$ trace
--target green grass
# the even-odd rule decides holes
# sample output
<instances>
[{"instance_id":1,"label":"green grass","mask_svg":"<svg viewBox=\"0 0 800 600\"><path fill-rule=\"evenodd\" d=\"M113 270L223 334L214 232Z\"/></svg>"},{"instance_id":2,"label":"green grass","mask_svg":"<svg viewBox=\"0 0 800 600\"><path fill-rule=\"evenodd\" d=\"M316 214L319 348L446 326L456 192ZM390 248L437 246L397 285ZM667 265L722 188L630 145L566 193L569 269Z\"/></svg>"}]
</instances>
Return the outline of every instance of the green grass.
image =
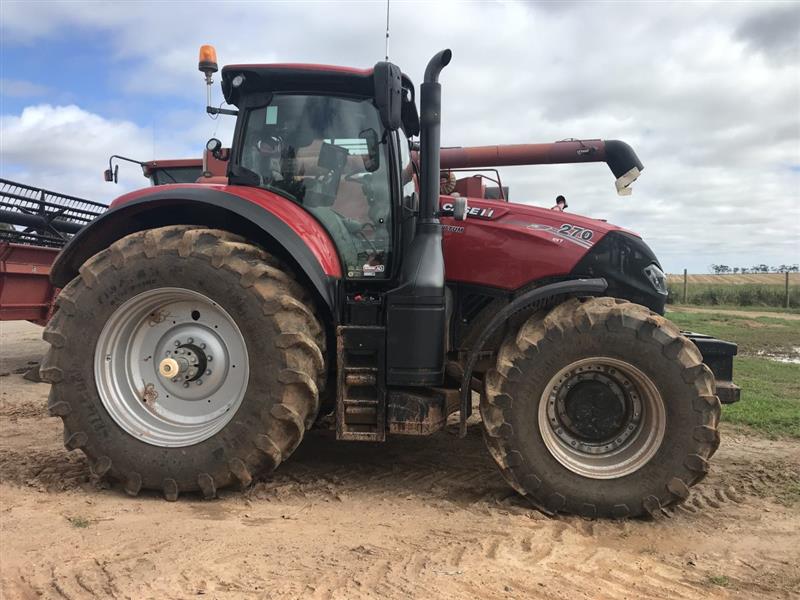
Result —
<instances>
[{"instance_id":1,"label":"green grass","mask_svg":"<svg viewBox=\"0 0 800 600\"><path fill-rule=\"evenodd\" d=\"M711 584L722 587L730 587L731 583L730 579L724 575L711 575L707 578Z\"/></svg>"},{"instance_id":2,"label":"green grass","mask_svg":"<svg viewBox=\"0 0 800 600\"><path fill-rule=\"evenodd\" d=\"M739 354L755 355L761 352L791 354L794 348L800 347L800 320L781 319L780 317L756 317L738 316L709 313L668 312L666 316L683 329L706 334L722 339L734 342L739 345Z\"/></svg>"},{"instance_id":3,"label":"green grass","mask_svg":"<svg viewBox=\"0 0 800 600\"><path fill-rule=\"evenodd\" d=\"M800 438L800 365L780 363L762 358L741 357L734 360L734 382L742 388L742 399L737 403L723 407L723 420L733 424L751 427L771 437L787 436Z\"/></svg>"},{"instance_id":4,"label":"green grass","mask_svg":"<svg viewBox=\"0 0 800 600\"><path fill-rule=\"evenodd\" d=\"M734 358L734 382L742 388L741 402L723 407L723 421L752 428L770 437L787 436L800 438L800 365L779 362L756 356L760 352L765 352L798 356L795 348L800 347L800 321L768 317L752 318L704 313L668 313L667 317L684 329L706 334L738 343L740 356Z\"/></svg>"},{"instance_id":5,"label":"green grass","mask_svg":"<svg viewBox=\"0 0 800 600\"><path fill-rule=\"evenodd\" d=\"M717 310L715 309L734 311L752 311L774 313L781 314L779 313L800 314L800 307L791 308L762 306L742 306L725 304L714 306L701 306L678 303L667 304L668 309L675 307L683 307L691 309L692 307L701 308L707 310Z\"/></svg>"},{"instance_id":6,"label":"green grass","mask_svg":"<svg viewBox=\"0 0 800 600\"><path fill-rule=\"evenodd\" d=\"M683 283L668 282L668 302L672 303L705 306L718 306L723 305L761 307L785 307L785 285L758 284L715 284L689 283L687 287L687 301L683 303ZM800 308L800 286L790 285L789 290L789 308Z\"/></svg>"},{"instance_id":7,"label":"green grass","mask_svg":"<svg viewBox=\"0 0 800 600\"><path fill-rule=\"evenodd\" d=\"M67 517L67 519L73 527L78 528L87 528L91 524L90 520L80 516L74 516L72 517Z\"/></svg>"}]
</instances>

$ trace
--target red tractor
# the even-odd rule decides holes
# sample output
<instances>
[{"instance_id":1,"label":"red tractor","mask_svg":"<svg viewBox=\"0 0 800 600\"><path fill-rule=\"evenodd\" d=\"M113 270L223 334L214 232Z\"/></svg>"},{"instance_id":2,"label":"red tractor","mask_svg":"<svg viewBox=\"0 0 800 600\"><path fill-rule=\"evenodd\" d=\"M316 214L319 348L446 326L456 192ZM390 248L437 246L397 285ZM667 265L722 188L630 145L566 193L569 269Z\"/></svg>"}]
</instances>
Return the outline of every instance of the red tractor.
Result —
<instances>
[{"instance_id":1,"label":"red tractor","mask_svg":"<svg viewBox=\"0 0 800 600\"><path fill-rule=\"evenodd\" d=\"M544 510L619 517L651 514L688 496L690 487L702 478L719 443L720 392L735 400L737 389L729 382L734 345L698 336L691 340L662 316L667 293L659 261L639 236L604 222L523 205L440 194L440 72L452 59L447 49L433 56L425 71L418 114L412 81L389 61L364 69L298 64L229 65L221 71L223 95L238 110L207 109L237 116L225 183L163 185L125 194L65 246L52 268L53 285L63 288L43 337L51 346L40 373L52 384L48 408L64 422L66 448L84 451L96 476L117 479L131 496L143 489L161 490L168 500L198 489L209 499L225 486L244 485L288 458L320 416L335 414L337 439L382 442L388 434L426 435L444 428L448 415L460 411L462 435L477 391L487 446L510 485ZM595 143L625 187L643 167L627 144ZM202 48L200 66L209 85L217 66L212 47ZM412 159L411 137L419 135L418 166ZM219 154L221 144L211 139L208 151Z\"/></svg>"}]
</instances>

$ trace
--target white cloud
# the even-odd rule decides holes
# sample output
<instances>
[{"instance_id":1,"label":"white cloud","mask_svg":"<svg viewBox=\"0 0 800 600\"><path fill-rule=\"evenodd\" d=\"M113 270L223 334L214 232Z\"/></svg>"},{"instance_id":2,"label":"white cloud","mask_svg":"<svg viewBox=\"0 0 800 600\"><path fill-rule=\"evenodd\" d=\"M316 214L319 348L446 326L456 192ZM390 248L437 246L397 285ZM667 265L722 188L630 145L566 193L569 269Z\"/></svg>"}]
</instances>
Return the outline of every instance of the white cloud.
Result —
<instances>
[{"instance_id":1,"label":"white cloud","mask_svg":"<svg viewBox=\"0 0 800 600\"><path fill-rule=\"evenodd\" d=\"M558 192L569 196L572 210L607 219L642 233L671 270L704 268L710 262L788 262L800 255L800 100L800 5L793 3L644 3L392 2L390 55L418 84L428 56L444 46L454 49L453 62L443 74L443 143L450 145L512 143L582 137L621 139L633 144L646 167L631 199L614 196L611 175L604 166L514 168L504 171L515 200L547 205ZM196 67L198 45L215 42L222 64L236 62L313 62L367 66L383 58L384 2L325 2L131 3L99 10L96 3L21 3L4 2L2 32L7 44L45 44L50 36L77 36L86 31L107 36L114 59L123 67L110 76L123 95L161 96L167 108L176 99L196 101L197 113L165 111L158 119L159 157L197 154L216 126L224 142L230 135L231 119L213 123L202 113L203 83ZM132 129L103 150L152 154L152 131L128 122ZM69 155L87 151L86 136L75 133ZM25 159L39 165L40 156L29 153ZM93 157L92 173L101 171Z\"/></svg>"},{"instance_id":2,"label":"white cloud","mask_svg":"<svg viewBox=\"0 0 800 600\"><path fill-rule=\"evenodd\" d=\"M26 107L20 115L0 115L0 175L64 193L102 202L108 202L123 191L143 186L147 183L138 166L124 163L120 170L120 186L104 183L102 175L111 154L120 154L143 160L154 159L154 139L151 130L123 120L110 120L82 109L75 105L59 106L42 104ZM160 158L194 154L169 134L159 141Z\"/></svg>"}]
</instances>

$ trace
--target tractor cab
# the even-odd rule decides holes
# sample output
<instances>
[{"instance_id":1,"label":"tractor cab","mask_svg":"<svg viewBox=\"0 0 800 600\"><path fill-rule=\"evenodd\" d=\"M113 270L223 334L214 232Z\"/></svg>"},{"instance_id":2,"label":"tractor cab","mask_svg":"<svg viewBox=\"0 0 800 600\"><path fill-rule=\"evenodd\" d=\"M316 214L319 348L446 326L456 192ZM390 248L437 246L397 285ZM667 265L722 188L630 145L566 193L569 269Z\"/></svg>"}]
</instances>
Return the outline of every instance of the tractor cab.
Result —
<instances>
[{"instance_id":1,"label":"tractor cab","mask_svg":"<svg viewBox=\"0 0 800 600\"><path fill-rule=\"evenodd\" d=\"M344 397L337 423L339 436L345 439L384 439L384 416L372 408L366 423L359 424L365 404L384 406L384 384L414 386L442 385L445 368L447 316L441 225L438 220L439 186L439 128L440 96L439 73L450 61L450 51L444 51L431 58L422 87L423 128L416 108L414 86L395 64L379 61L371 70L303 64L227 65L221 72L223 96L238 111L225 111L209 106L208 111L236 114L237 120L228 165L228 184L263 189L298 204L325 229L336 247L343 274L338 286L337 332L346 350L339 354L339 371L347 374L351 361L363 370L368 363L380 385L358 386L361 399L351 401L355 422L348 411L347 384L339 386ZM411 156L409 137L421 135L420 176ZM208 78L216 69L216 61L201 61L200 68ZM421 348L418 341L422 332L429 343ZM353 355L351 345L364 350Z\"/></svg>"},{"instance_id":2,"label":"tractor cab","mask_svg":"<svg viewBox=\"0 0 800 600\"><path fill-rule=\"evenodd\" d=\"M392 64L383 62L364 70L318 65L287 64L226 66L222 71L222 87L227 102L239 108L228 173L231 184L263 188L298 203L325 227L336 245L344 272L348 280L387 280L394 276L398 264L396 243L401 204L413 212L416 199L408 137L418 133L419 127L412 82ZM399 123L391 112L400 113Z\"/></svg>"}]
</instances>

